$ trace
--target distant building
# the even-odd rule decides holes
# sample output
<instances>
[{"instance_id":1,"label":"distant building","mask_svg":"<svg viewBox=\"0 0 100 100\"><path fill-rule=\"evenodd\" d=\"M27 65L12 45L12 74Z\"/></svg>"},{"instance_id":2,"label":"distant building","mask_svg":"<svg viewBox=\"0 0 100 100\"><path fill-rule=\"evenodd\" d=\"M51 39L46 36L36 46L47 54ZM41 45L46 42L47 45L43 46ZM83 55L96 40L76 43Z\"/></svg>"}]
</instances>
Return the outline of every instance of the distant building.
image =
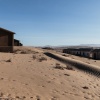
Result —
<instances>
[{"instance_id":1,"label":"distant building","mask_svg":"<svg viewBox=\"0 0 100 100\"><path fill-rule=\"evenodd\" d=\"M23 46L22 42L21 44L19 40L15 39L14 40L14 46Z\"/></svg>"},{"instance_id":2,"label":"distant building","mask_svg":"<svg viewBox=\"0 0 100 100\"><path fill-rule=\"evenodd\" d=\"M90 52L92 58L95 59L96 59L100 60L100 49L94 49L94 50Z\"/></svg>"},{"instance_id":3,"label":"distant building","mask_svg":"<svg viewBox=\"0 0 100 100\"><path fill-rule=\"evenodd\" d=\"M86 48L81 48L77 49L73 48L66 48L68 49L63 49L63 53L65 53L79 56L84 57L95 59L100 59L100 49Z\"/></svg>"},{"instance_id":4,"label":"distant building","mask_svg":"<svg viewBox=\"0 0 100 100\"><path fill-rule=\"evenodd\" d=\"M13 52L14 40L14 35L15 33L5 29L1 28L0 29L0 52Z\"/></svg>"},{"instance_id":5,"label":"distant building","mask_svg":"<svg viewBox=\"0 0 100 100\"><path fill-rule=\"evenodd\" d=\"M14 46L20 46L20 44L19 40L14 39Z\"/></svg>"},{"instance_id":6,"label":"distant building","mask_svg":"<svg viewBox=\"0 0 100 100\"><path fill-rule=\"evenodd\" d=\"M23 46L22 42L21 44L20 42L20 46Z\"/></svg>"}]
</instances>

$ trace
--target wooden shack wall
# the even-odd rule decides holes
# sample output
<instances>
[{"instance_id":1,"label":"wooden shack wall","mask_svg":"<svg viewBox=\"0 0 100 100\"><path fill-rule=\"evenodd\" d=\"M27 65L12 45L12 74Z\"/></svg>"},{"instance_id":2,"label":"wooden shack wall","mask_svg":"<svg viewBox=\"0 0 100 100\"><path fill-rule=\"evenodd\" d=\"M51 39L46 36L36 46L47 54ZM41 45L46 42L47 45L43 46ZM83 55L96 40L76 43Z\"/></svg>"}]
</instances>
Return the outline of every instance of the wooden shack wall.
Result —
<instances>
[{"instance_id":1,"label":"wooden shack wall","mask_svg":"<svg viewBox=\"0 0 100 100\"><path fill-rule=\"evenodd\" d=\"M13 34L9 34L8 37L8 46L14 46L14 40L13 36L15 36Z\"/></svg>"},{"instance_id":2,"label":"wooden shack wall","mask_svg":"<svg viewBox=\"0 0 100 100\"><path fill-rule=\"evenodd\" d=\"M0 30L0 52L13 52L13 42L14 42L13 38L13 34L5 31Z\"/></svg>"},{"instance_id":3,"label":"wooden shack wall","mask_svg":"<svg viewBox=\"0 0 100 100\"><path fill-rule=\"evenodd\" d=\"M4 47L5 46L1 47L3 46L0 47L0 52L11 52L12 54L13 50L13 47L12 46L8 46Z\"/></svg>"},{"instance_id":4,"label":"wooden shack wall","mask_svg":"<svg viewBox=\"0 0 100 100\"><path fill-rule=\"evenodd\" d=\"M17 42L14 41L14 46L17 46Z\"/></svg>"},{"instance_id":5,"label":"wooden shack wall","mask_svg":"<svg viewBox=\"0 0 100 100\"><path fill-rule=\"evenodd\" d=\"M0 34L0 46L8 46L8 35L6 34Z\"/></svg>"}]
</instances>

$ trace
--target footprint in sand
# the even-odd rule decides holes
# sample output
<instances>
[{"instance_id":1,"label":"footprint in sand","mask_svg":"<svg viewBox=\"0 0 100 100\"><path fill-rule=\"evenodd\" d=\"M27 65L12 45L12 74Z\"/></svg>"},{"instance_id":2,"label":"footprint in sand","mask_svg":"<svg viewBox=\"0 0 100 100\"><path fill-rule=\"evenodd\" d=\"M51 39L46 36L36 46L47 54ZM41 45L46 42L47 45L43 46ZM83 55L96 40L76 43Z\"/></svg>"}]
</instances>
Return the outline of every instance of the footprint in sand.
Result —
<instances>
[{"instance_id":1,"label":"footprint in sand","mask_svg":"<svg viewBox=\"0 0 100 100\"><path fill-rule=\"evenodd\" d=\"M20 99L20 97L18 96L15 97L18 99Z\"/></svg>"},{"instance_id":2,"label":"footprint in sand","mask_svg":"<svg viewBox=\"0 0 100 100\"><path fill-rule=\"evenodd\" d=\"M89 85L92 85L90 82Z\"/></svg>"},{"instance_id":3,"label":"footprint in sand","mask_svg":"<svg viewBox=\"0 0 100 100\"><path fill-rule=\"evenodd\" d=\"M23 100L27 97L25 96L21 97L23 98Z\"/></svg>"},{"instance_id":4,"label":"footprint in sand","mask_svg":"<svg viewBox=\"0 0 100 100\"><path fill-rule=\"evenodd\" d=\"M96 86L93 87L96 88Z\"/></svg>"},{"instance_id":5,"label":"footprint in sand","mask_svg":"<svg viewBox=\"0 0 100 100\"><path fill-rule=\"evenodd\" d=\"M40 86L44 88L45 86L44 85Z\"/></svg>"},{"instance_id":6,"label":"footprint in sand","mask_svg":"<svg viewBox=\"0 0 100 100\"><path fill-rule=\"evenodd\" d=\"M68 74L63 74L66 76L71 76Z\"/></svg>"},{"instance_id":7,"label":"footprint in sand","mask_svg":"<svg viewBox=\"0 0 100 100\"><path fill-rule=\"evenodd\" d=\"M0 95L0 97L3 97L4 93L1 92Z\"/></svg>"},{"instance_id":8,"label":"footprint in sand","mask_svg":"<svg viewBox=\"0 0 100 100\"><path fill-rule=\"evenodd\" d=\"M36 100L41 100L40 97L41 96L36 96Z\"/></svg>"},{"instance_id":9,"label":"footprint in sand","mask_svg":"<svg viewBox=\"0 0 100 100\"><path fill-rule=\"evenodd\" d=\"M30 97L30 99L33 99L33 97Z\"/></svg>"},{"instance_id":10,"label":"footprint in sand","mask_svg":"<svg viewBox=\"0 0 100 100\"><path fill-rule=\"evenodd\" d=\"M48 75L43 75L46 76Z\"/></svg>"},{"instance_id":11,"label":"footprint in sand","mask_svg":"<svg viewBox=\"0 0 100 100\"><path fill-rule=\"evenodd\" d=\"M4 78L0 78L0 80L4 80Z\"/></svg>"},{"instance_id":12,"label":"footprint in sand","mask_svg":"<svg viewBox=\"0 0 100 100\"><path fill-rule=\"evenodd\" d=\"M47 83L51 83L51 81L47 81Z\"/></svg>"},{"instance_id":13,"label":"footprint in sand","mask_svg":"<svg viewBox=\"0 0 100 100\"><path fill-rule=\"evenodd\" d=\"M90 89L86 86L83 86L85 87L81 87L84 89Z\"/></svg>"},{"instance_id":14,"label":"footprint in sand","mask_svg":"<svg viewBox=\"0 0 100 100\"><path fill-rule=\"evenodd\" d=\"M96 85L99 86L99 84Z\"/></svg>"},{"instance_id":15,"label":"footprint in sand","mask_svg":"<svg viewBox=\"0 0 100 100\"><path fill-rule=\"evenodd\" d=\"M51 100L57 100L57 97L52 97Z\"/></svg>"},{"instance_id":16,"label":"footprint in sand","mask_svg":"<svg viewBox=\"0 0 100 100\"><path fill-rule=\"evenodd\" d=\"M66 95L67 94L77 96L81 96L79 94L71 93L66 91L62 94Z\"/></svg>"},{"instance_id":17,"label":"footprint in sand","mask_svg":"<svg viewBox=\"0 0 100 100\"><path fill-rule=\"evenodd\" d=\"M52 78L52 80L55 80L57 78Z\"/></svg>"},{"instance_id":18,"label":"footprint in sand","mask_svg":"<svg viewBox=\"0 0 100 100\"><path fill-rule=\"evenodd\" d=\"M62 82L60 82L60 84L65 84Z\"/></svg>"},{"instance_id":19,"label":"footprint in sand","mask_svg":"<svg viewBox=\"0 0 100 100\"><path fill-rule=\"evenodd\" d=\"M29 85L27 83L24 85Z\"/></svg>"},{"instance_id":20,"label":"footprint in sand","mask_svg":"<svg viewBox=\"0 0 100 100\"><path fill-rule=\"evenodd\" d=\"M87 92L83 91L84 94Z\"/></svg>"},{"instance_id":21,"label":"footprint in sand","mask_svg":"<svg viewBox=\"0 0 100 100\"><path fill-rule=\"evenodd\" d=\"M83 97L86 99L90 99L88 100L93 99L94 100L92 96L92 95L87 94Z\"/></svg>"}]
</instances>

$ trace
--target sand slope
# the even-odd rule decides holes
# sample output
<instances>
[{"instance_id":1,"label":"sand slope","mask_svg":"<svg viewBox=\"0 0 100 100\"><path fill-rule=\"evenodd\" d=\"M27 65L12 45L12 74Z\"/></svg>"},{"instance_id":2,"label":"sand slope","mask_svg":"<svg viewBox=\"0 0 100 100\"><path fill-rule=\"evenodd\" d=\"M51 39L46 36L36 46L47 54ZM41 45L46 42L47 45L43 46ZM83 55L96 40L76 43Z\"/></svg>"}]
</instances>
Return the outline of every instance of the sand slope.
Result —
<instances>
[{"instance_id":1,"label":"sand slope","mask_svg":"<svg viewBox=\"0 0 100 100\"><path fill-rule=\"evenodd\" d=\"M18 48L16 47L15 53L0 53L0 97L3 98L13 98L17 98L14 100L100 100L100 79L90 75L77 70L67 70L65 65L55 60L48 57L43 54L43 50L37 48L27 47L29 48L25 47ZM58 62L62 68L64 67L64 69L60 69L55 68L57 64Z\"/></svg>"}]
</instances>

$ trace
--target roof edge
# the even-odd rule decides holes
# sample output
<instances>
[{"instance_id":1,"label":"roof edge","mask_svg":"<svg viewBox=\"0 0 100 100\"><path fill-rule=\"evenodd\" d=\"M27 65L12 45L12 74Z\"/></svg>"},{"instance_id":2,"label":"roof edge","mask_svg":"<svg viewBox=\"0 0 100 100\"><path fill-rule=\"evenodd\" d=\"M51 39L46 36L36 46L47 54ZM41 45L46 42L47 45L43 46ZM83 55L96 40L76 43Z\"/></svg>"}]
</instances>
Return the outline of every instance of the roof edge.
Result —
<instances>
[{"instance_id":1,"label":"roof edge","mask_svg":"<svg viewBox=\"0 0 100 100\"><path fill-rule=\"evenodd\" d=\"M0 27L1 30L14 34L16 33L11 31Z\"/></svg>"}]
</instances>

